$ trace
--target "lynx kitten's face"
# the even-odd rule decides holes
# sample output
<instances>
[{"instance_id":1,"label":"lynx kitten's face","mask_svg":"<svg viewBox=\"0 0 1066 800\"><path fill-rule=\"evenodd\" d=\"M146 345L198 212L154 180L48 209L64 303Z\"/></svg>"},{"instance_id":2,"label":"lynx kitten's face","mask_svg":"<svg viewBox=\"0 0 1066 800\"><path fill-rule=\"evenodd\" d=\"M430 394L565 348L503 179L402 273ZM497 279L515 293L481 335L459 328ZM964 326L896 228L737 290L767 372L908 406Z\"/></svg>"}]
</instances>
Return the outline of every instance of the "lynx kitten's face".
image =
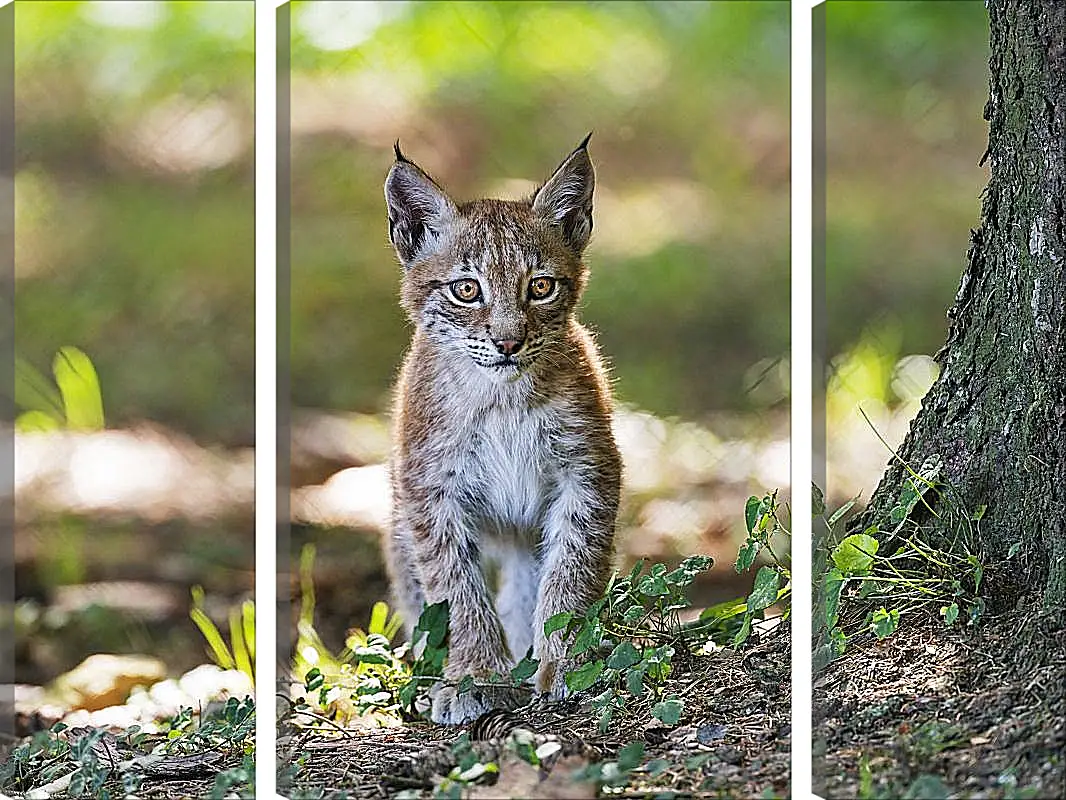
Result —
<instances>
[{"instance_id":1,"label":"lynx kitten's face","mask_svg":"<svg viewBox=\"0 0 1066 800\"><path fill-rule=\"evenodd\" d=\"M536 365L538 358L562 341L568 320L584 287L586 274L580 258L591 231L593 171L583 143L527 202L479 200L457 206L429 176L398 152L385 189L390 219L390 235L405 268L401 302L411 319L443 355L476 364L492 375L513 378Z\"/></svg>"},{"instance_id":2,"label":"lynx kitten's face","mask_svg":"<svg viewBox=\"0 0 1066 800\"><path fill-rule=\"evenodd\" d=\"M551 347L554 335L562 332L584 281L578 260L553 244L549 231L539 230L530 208L498 201L484 201L462 208L451 232L449 246L406 273L403 305L431 339L488 369L510 374L532 365L545 347Z\"/></svg>"}]
</instances>

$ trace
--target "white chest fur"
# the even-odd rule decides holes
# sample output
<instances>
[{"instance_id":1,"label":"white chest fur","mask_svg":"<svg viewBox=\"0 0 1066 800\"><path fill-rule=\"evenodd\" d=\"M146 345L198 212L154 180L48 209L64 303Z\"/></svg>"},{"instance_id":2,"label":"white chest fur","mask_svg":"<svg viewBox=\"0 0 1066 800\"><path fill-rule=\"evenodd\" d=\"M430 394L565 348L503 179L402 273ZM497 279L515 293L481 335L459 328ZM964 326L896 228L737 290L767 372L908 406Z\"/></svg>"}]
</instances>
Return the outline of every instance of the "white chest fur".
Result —
<instances>
[{"instance_id":1,"label":"white chest fur","mask_svg":"<svg viewBox=\"0 0 1066 800\"><path fill-rule=\"evenodd\" d=\"M510 382L487 379L479 368L465 380L454 384L447 400L448 422L439 429L438 465L454 480L458 495L463 498L464 516L484 534L506 536L534 533L541 525L553 493L557 489L560 467L553 449L551 432L559 411L552 404L538 405L529 402L530 390L525 380Z\"/></svg>"},{"instance_id":2,"label":"white chest fur","mask_svg":"<svg viewBox=\"0 0 1066 800\"><path fill-rule=\"evenodd\" d=\"M508 528L529 529L539 525L557 473L549 452L543 427L545 411L499 407L486 410L474 435L477 443L468 450L463 472L467 491L476 496L477 515L490 534L497 525L503 534Z\"/></svg>"}]
</instances>

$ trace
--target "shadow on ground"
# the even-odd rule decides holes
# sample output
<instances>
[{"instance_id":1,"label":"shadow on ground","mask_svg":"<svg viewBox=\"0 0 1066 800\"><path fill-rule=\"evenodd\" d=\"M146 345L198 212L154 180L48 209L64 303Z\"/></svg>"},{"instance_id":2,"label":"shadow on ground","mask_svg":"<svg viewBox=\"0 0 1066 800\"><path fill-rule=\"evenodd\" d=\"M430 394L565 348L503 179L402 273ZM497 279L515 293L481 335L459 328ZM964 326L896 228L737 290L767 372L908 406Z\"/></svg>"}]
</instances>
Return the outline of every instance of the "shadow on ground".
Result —
<instances>
[{"instance_id":1,"label":"shadow on ground","mask_svg":"<svg viewBox=\"0 0 1066 800\"><path fill-rule=\"evenodd\" d=\"M986 619L975 629L950 630L934 619L899 630L886 640L862 643L828 666L815 683L814 730L823 740L816 743L815 773L822 769L820 795L829 798L965 797L970 798L1066 798L1066 638L1062 608L1038 612L1020 611Z\"/></svg>"},{"instance_id":2,"label":"shadow on ground","mask_svg":"<svg viewBox=\"0 0 1066 800\"><path fill-rule=\"evenodd\" d=\"M419 722L367 733L355 731L314 732L283 718L279 731L279 790L291 797L428 797L447 788L446 778L461 763L464 745L456 743L466 733L479 762L495 764L499 772L489 771L455 790L469 797L593 798L604 795L603 783L616 773L607 762L621 763L620 751L635 742L643 743L643 754L631 770L619 776L614 789L653 795L668 792L742 798L788 796L790 779L789 764L791 742L790 683L791 640L787 625L780 625L740 651L724 650L710 656L691 656L679 651L662 694L682 697L685 709L675 725L667 725L650 715L654 700L646 694L602 734L586 696L551 706L528 706L484 724L450 728ZM535 767L518 756L523 742L546 754ZM590 766L600 764L599 779L590 778Z\"/></svg>"}]
</instances>

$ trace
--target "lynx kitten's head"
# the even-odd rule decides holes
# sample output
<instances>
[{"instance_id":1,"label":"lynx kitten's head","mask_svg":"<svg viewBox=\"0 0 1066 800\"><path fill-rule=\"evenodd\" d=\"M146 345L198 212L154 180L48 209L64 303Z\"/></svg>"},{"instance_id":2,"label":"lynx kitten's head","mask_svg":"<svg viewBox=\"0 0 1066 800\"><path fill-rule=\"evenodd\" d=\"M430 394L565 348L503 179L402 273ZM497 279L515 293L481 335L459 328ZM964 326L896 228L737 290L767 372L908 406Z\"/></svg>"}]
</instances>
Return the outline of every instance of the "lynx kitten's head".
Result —
<instances>
[{"instance_id":1,"label":"lynx kitten's head","mask_svg":"<svg viewBox=\"0 0 1066 800\"><path fill-rule=\"evenodd\" d=\"M511 378L529 369L561 339L585 284L586 271L580 258L592 231L592 202L595 179L585 139L527 201L479 200L457 205L433 179L396 149L396 158L385 183L390 239L404 268L401 303L412 320L440 352L472 361L492 374Z\"/></svg>"}]
</instances>

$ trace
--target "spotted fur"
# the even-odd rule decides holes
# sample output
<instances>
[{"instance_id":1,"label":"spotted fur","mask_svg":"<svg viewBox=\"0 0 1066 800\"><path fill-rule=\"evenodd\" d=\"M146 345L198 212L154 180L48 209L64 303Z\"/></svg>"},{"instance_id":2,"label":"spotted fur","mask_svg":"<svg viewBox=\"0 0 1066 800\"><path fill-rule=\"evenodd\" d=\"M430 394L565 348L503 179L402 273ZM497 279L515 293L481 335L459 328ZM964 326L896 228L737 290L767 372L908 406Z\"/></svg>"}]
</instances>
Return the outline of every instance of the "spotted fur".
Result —
<instances>
[{"instance_id":1,"label":"spotted fur","mask_svg":"<svg viewBox=\"0 0 1066 800\"><path fill-rule=\"evenodd\" d=\"M401 302L415 329L396 390L392 463L393 523L387 555L395 598L410 631L424 603L450 602L450 637L446 679L506 671L531 648L540 662L534 689L555 698L565 695L565 645L558 634L545 638L543 623L556 612L582 610L602 593L610 570L620 485L621 460L611 432L611 397L605 370L591 335L576 319L575 309L588 277L582 254L591 233L594 173L585 140L526 202L483 199L457 206L437 183L397 150L385 187L390 236L403 268ZM437 722L457 725L514 699L480 689L460 695L446 684L434 696L432 715Z\"/></svg>"}]
</instances>

